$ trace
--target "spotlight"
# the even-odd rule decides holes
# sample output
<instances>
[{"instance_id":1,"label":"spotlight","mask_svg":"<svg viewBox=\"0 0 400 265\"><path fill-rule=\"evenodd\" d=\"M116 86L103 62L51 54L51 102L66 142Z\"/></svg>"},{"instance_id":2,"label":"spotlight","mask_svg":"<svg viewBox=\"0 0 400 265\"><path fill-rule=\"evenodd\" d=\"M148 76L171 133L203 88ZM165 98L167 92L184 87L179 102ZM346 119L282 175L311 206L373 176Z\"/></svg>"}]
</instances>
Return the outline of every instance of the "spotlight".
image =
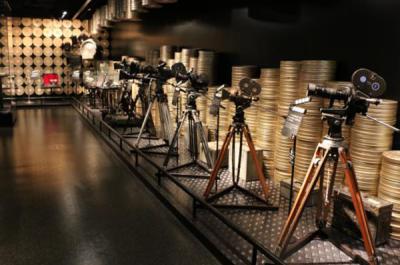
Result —
<instances>
[{"instance_id":1,"label":"spotlight","mask_svg":"<svg viewBox=\"0 0 400 265\"><path fill-rule=\"evenodd\" d=\"M67 11L63 11L61 17L61 19L64 19L68 13Z\"/></svg>"}]
</instances>

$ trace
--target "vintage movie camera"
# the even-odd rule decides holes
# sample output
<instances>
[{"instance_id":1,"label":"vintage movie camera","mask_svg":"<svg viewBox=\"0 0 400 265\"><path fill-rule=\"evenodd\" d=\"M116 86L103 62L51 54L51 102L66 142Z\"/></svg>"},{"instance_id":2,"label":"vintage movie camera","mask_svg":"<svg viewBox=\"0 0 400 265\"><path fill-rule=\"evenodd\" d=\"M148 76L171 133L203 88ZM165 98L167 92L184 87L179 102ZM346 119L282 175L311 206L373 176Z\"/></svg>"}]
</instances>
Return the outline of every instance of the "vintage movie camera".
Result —
<instances>
[{"instance_id":1,"label":"vintage movie camera","mask_svg":"<svg viewBox=\"0 0 400 265\"><path fill-rule=\"evenodd\" d=\"M194 100L198 97L205 94L208 90L208 78L203 74L198 75L192 72L193 71L187 72L185 66L181 63L175 63L171 68L172 73L175 78L176 82L175 90L172 101L172 104L176 106L180 92L187 93L188 97L188 102ZM189 82L188 86L184 89L180 86L185 83Z\"/></svg>"},{"instance_id":2,"label":"vintage movie camera","mask_svg":"<svg viewBox=\"0 0 400 265\"><path fill-rule=\"evenodd\" d=\"M329 106L320 110L323 116L333 116L344 117L346 120L346 124L350 125L354 123L354 118L357 113L364 115L366 115L370 104L374 104L378 105L381 101L380 99L370 97L379 97L385 92L386 86L385 80L377 74L367 69L359 69L353 73L352 78L353 87L346 87L335 89L317 85L310 83L308 87L308 97L315 97L326 98L330 100ZM333 106L334 101L339 101L343 103L343 108L333 107Z\"/></svg>"},{"instance_id":3,"label":"vintage movie camera","mask_svg":"<svg viewBox=\"0 0 400 265\"><path fill-rule=\"evenodd\" d=\"M249 78L243 78L239 83L240 90L236 91L229 91L222 87L218 88L214 96L212 104L210 107L210 114L215 116L218 115L219 108L222 107L221 102L227 99L235 103L236 109L241 109L242 111L247 108L251 106L251 103L259 100L258 94L259 95L261 91L261 86L255 81Z\"/></svg>"}]
</instances>

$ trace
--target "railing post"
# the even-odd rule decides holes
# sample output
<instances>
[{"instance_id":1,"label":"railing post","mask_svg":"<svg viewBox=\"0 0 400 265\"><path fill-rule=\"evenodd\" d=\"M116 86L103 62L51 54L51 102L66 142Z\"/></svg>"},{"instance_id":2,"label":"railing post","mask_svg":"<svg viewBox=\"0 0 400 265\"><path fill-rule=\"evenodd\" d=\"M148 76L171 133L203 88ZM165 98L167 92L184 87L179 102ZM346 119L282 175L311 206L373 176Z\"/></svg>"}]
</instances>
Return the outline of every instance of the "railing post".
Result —
<instances>
[{"instance_id":1,"label":"railing post","mask_svg":"<svg viewBox=\"0 0 400 265\"><path fill-rule=\"evenodd\" d=\"M254 265L256 265L257 261L257 249L253 244L252 257L251 264Z\"/></svg>"},{"instance_id":2,"label":"railing post","mask_svg":"<svg viewBox=\"0 0 400 265\"><path fill-rule=\"evenodd\" d=\"M100 121L99 125L99 129L101 133L102 131L102 123Z\"/></svg>"},{"instance_id":3,"label":"railing post","mask_svg":"<svg viewBox=\"0 0 400 265\"><path fill-rule=\"evenodd\" d=\"M122 138L119 138L119 145L121 152L123 149L123 143L122 145L123 141L122 143Z\"/></svg>"}]
</instances>

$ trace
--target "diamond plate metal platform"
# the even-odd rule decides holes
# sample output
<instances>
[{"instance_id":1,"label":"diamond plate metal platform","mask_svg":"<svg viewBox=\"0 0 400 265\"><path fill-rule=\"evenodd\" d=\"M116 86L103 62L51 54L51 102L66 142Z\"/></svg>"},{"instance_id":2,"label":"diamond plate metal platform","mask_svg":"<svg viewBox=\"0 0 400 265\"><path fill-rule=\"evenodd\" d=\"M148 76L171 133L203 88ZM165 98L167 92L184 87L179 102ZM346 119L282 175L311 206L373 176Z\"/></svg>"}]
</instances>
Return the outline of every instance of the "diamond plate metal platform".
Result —
<instances>
[{"instance_id":1,"label":"diamond plate metal platform","mask_svg":"<svg viewBox=\"0 0 400 265\"><path fill-rule=\"evenodd\" d=\"M269 182L271 189L270 202L279 205L279 211L246 210L242 209L229 210L221 209L219 211L257 240L261 242L267 248L271 250L275 249L279 234L287 216L289 204L287 200L279 195L279 186ZM240 237L236 235L213 216L206 211L198 208L196 220L199 224L203 233L213 241L217 242L225 256L229 258L233 264L250 264L252 252L251 246ZM322 239L316 239L284 261L289 264L355 264L352 259L330 242ZM376 248L380 264L394 265L400 264L400 241L391 240L386 244ZM316 210L313 206L305 210L295 233L295 237L301 237L315 230L315 218ZM216 202L226 204L260 204L255 199L234 192L219 198ZM179 178L180 182L197 194L202 195L209 180L198 178ZM351 249L356 254L366 257L362 243L346 236L338 235L336 239ZM170 159L169 167L176 166L190 161L189 154L183 140L179 140L179 156ZM227 169L223 169L218 180L218 191L232 184L231 175ZM261 196L262 192L257 182L240 182L241 185ZM202 169L195 167L181 169L186 173L192 173L194 176L199 173L205 173ZM153 161L161 166L166 155L152 155ZM159 144L160 140L146 140L142 141L140 147ZM268 263L267 259L259 257L256 264L264 264ZM167 152L167 147L153 149L162 152ZM129 138L129 141L136 142L135 138Z\"/></svg>"}]
</instances>

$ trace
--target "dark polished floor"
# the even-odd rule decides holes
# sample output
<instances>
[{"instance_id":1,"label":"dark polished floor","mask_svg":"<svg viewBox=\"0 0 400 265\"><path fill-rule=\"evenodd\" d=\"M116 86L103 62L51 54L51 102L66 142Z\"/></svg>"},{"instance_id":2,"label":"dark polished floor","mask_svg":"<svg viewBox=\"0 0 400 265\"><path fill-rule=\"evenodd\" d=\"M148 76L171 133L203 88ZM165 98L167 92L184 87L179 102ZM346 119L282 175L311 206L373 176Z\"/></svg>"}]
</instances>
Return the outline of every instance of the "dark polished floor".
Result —
<instances>
[{"instance_id":1,"label":"dark polished floor","mask_svg":"<svg viewBox=\"0 0 400 265\"><path fill-rule=\"evenodd\" d=\"M96 135L71 107L57 107L44 109L27 109L19 110L17 123L13 130L0 129L0 265L33 264L48 265L72 264L76 265L137 264L219 264L215 258L162 204L135 179L124 165Z\"/></svg>"}]
</instances>

